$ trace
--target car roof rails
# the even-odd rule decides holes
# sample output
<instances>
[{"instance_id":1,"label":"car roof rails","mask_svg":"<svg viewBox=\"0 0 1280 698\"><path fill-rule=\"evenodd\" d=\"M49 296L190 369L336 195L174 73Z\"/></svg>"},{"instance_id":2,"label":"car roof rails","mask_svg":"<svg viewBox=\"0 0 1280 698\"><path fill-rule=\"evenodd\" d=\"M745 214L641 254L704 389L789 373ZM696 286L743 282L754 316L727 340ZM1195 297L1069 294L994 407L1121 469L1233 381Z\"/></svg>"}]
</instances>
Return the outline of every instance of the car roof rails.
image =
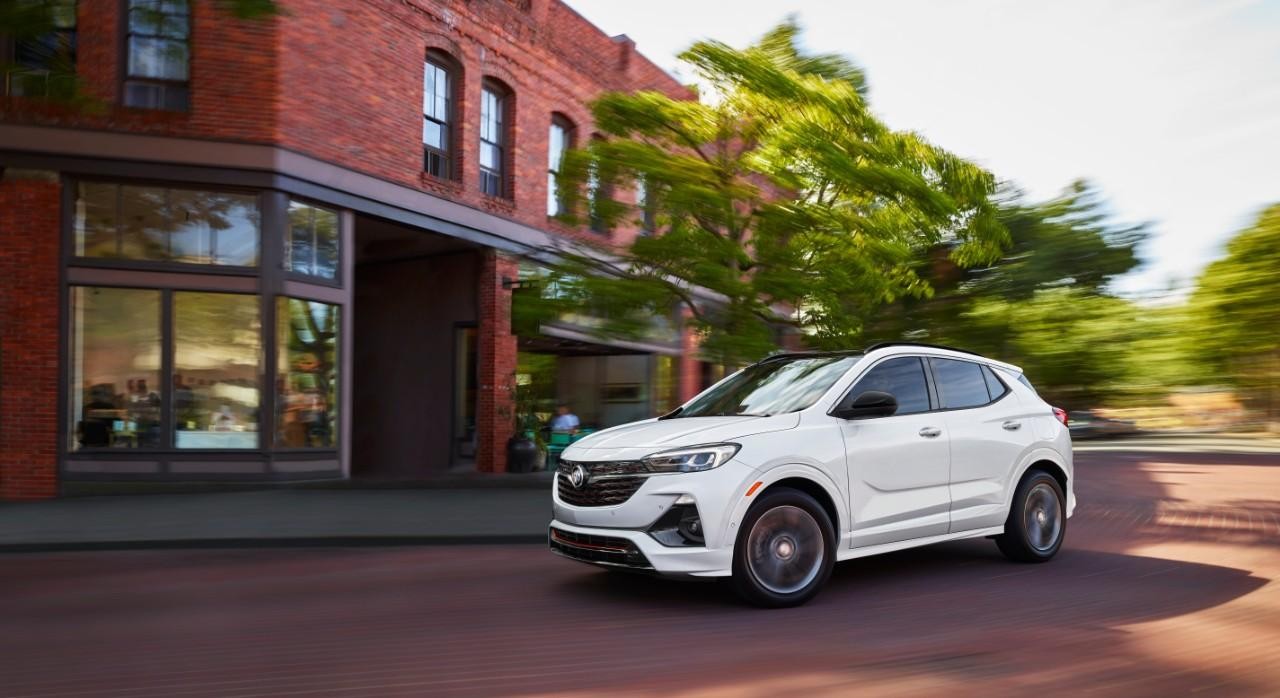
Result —
<instances>
[{"instance_id":1,"label":"car roof rails","mask_svg":"<svg viewBox=\"0 0 1280 698\"><path fill-rule=\"evenodd\" d=\"M976 352L945 345L906 341L889 341L872 344L865 349L865 353L869 353L875 350L885 348L899 346L919 347L939 349L957 352L977 356L982 356Z\"/></svg>"},{"instance_id":2,"label":"car roof rails","mask_svg":"<svg viewBox=\"0 0 1280 698\"><path fill-rule=\"evenodd\" d=\"M785 351L772 354L762 358L755 362L755 364L760 364L778 360L809 357L856 355L864 354L862 350L823 350L801 351Z\"/></svg>"}]
</instances>

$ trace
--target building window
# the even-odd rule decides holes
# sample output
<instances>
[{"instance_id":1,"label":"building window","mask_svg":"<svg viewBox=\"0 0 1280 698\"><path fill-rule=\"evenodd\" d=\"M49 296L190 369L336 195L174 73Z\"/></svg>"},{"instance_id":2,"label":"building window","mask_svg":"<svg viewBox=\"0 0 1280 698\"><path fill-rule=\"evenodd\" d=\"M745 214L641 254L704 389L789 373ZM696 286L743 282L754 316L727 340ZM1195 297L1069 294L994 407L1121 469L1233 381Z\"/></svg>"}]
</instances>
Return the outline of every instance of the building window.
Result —
<instances>
[{"instance_id":1,"label":"building window","mask_svg":"<svg viewBox=\"0 0 1280 698\"><path fill-rule=\"evenodd\" d=\"M94 449L252 449L258 447L259 404L261 376L259 297L241 294L75 286L71 287L70 410L71 450ZM172 358L172 382L166 390L164 379L167 347ZM170 316L171 335L164 334L166 311ZM166 413L171 414L171 431L164 431Z\"/></svg>"},{"instance_id":2,"label":"building window","mask_svg":"<svg viewBox=\"0 0 1280 698\"><path fill-rule=\"evenodd\" d=\"M173 293L173 403L176 449L252 449L258 447L258 425L260 401L261 343L259 298L253 295L180 291Z\"/></svg>"},{"instance_id":3,"label":"building window","mask_svg":"<svg viewBox=\"0 0 1280 698\"><path fill-rule=\"evenodd\" d=\"M127 0L126 74L123 93L123 105L140 108L185 111L189 104L190 22L188 0Z\"/></svg>"},{"instance_id":4,"label":"building window","mask_svg":"<svg viewBox=\"0 0 1280 698\"><path fill-rule=\"evenodd\" d=\"M337 395L338 359L339 306L318 302L278 296L276 314L277 370L276 429L275 446L287 448L335 448L338 441L338 402Z\"/></svg>"},{"instance_id":5,"label":"building window","mask_svg":"<svg viewBox=\"0 0 1280 698\"><path fill-rule=\"evenodd\" d=\"M430 175L445 179L452 177L450 153L452 145L452 100L453 78L443 59L431 54L424 64L423 131L424 159L424 170Z\"/></svg>"},{"instance_id":6,"label":"building window","mask_svg":"<svg viewBox=\"0 0 1280 698\"><path fill-rule=\"evenodd\" d=\"M161 291L115 288L72 287L71 292L69 408L71 450L106 448L119 449L161 447L162 380Z\"/></svg>"},{"instance_id":7,"label":"building window","mask_svg":"<svg viewBox=\"0 0 1280 698\"><path fill-rule=\"evenodd\" d=\"M508 95L495 84L487 82L482 90L481 105L480 152L479 160L480 168L480 187L482 192L491 196L500 197L508 195L505 184L505 152L507 137L505 129L505 112Z\"/></svg>"},{"instance_id":8,"label":"building window","mask_svg":"<svg viewBox=\"0 0 1280 698\"><path fill-rule=\"evenodd\" d=\"M250 194L136 186L111 183L82 182L78 185L75 220L75 254L79 257L251 267L257 266L260 240L260 216L257 195Z\"/></svg>"},{"instance_id":9,"label":"building window","mask_svg":"<svg viewBox=\"0 0 1280 698\"><path fill-rule=\"evenodd\" d=\"M640 213L640 234L645 235L651 235L656 229L656 199L650 189L647 179L642 176L635 179L635 196L636 206Z\"/></svg>"},{"instance_id":10,"label":"building window","mask_svg":"<svg viewBox=\"0 0 1280 698\"><path fill-rule=\"evenodd\" d=\"M289 206L290 231L286 242L287 248L285 257L286 269L294 273L331 280L336 278L339 258L339 235L338 216L336 212L291 200Z\"/></svg>"},{"instance_id":11,"label":"building window","mask_svg":"<svg viewBox=\"0 0 1280 698\"><path fill-rule=\"evenodd\" d=\"M38 27L41 32L13 38L0 37L0 67L3 71L3 96L55 96L65 98L71 97L75 91L77 0L37 0L12 4L12 9L23 22L34 28Z\"/></svg>"},{"instance_id":12,"label":"building window","mask_svg":"<svg viewBox=\"0 0 1280 698\"><path fill-rule=\"evenodd\" d=\"M559 115L553 115L549 131L548 148L547 209L548 216L558 216L566 213L563 192L560 191L560 175L565 152L572 146L573 126L568 120Z\"/></svg>"}]
</instances>

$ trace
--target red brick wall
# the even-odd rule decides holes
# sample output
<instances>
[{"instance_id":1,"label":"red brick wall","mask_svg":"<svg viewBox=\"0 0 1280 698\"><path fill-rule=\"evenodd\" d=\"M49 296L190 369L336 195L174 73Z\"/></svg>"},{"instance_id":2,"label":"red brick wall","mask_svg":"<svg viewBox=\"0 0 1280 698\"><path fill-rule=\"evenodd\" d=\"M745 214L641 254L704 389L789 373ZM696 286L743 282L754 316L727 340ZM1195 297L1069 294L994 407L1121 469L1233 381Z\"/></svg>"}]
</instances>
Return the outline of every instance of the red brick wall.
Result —
<instances>
[{"instance_id":1,"label":"red brick wall","mask_svg":"<svg viewBox=\"0 0 1280 698\"><path fill-rule=\"evenodd\" d=\"M511 290L502 288L504 278L518 280L518 262L495 251L484 251L478 283L477 375L479 387L477 398L477 446L476 467L479 472L507 472L506 444L514 430L515 406L515 374L517 367L517 337L511 333Z\"/></svg>"},{"instance_id":2,"label":"red brick wall","mask_svg":"<svg viewBox=\"0 0 1280 698\"><path fill-rule=\"evenodd\" d=\"M18 178L12 171L0 183L0 499L35 499L55 496L57 488L58 311L59 183L55 180Z\"/></svg>"},{"instance_id":3,"label":"red brick wall","mask_svg":"<svg viewBox=\"0 0 1280 698\"><path fill-rule=\"evenodd\" d=\"M121 23L124 0L79 0L77 7L77 71L84 93L93 101L70 108L33 99L0 99L0 122L60 125L130 132L267 143L274 141L280 84L276 49L277 19L237 20L215 3L205 0L193 3L189 111L181 112L127 108L120 105L125 41Z\"/></svg>"},{"instance_id":4,"label":"red brick wall","mask_svg":"<svg viewBox=\"0 0 1280 698\"><path fill-rule=\"evenodd\" d=\"M377 0L337 4L321 0L283 0L290 17L281 23L280 58L282 85L279 140L285 146L407 186L433 192L483 210L541 228L569 234L592 235L546 219L547 141L552 112L561 112L576 124L578 143L585 142L593 128L587 104L604 90L655 89L686 97L685 89L637 52L630 41L615 41L558 1L538 0L523 4L501 0L427 2L423 0ZM424 57L430 48L445 52L461 67L454 111L456 152L455 181L441 181L423 173L421 138ZM485 78L495 78L511 88L515 105L508 146L514 175L506 198L487 197L479 191L478 150L481 88ZM615 234L618 241L630 240L635 230L625 225ZM624 202L630 194L618 191Z\"/></svg>"}]
</instances>

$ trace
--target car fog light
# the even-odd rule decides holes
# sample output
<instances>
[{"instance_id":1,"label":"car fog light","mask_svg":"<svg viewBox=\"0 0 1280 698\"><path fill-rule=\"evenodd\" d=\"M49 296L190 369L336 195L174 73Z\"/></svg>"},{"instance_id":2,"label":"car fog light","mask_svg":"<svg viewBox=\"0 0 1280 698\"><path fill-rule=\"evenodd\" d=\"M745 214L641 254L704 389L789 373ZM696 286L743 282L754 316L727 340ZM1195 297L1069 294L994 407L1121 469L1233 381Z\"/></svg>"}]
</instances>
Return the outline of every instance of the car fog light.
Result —
<instances>
[{"instance_id":1,"label":"car fog light","mask_svg":"<svg viewBox=\"0 0 1280 698\"><path fill-rule=\"evenodd\" d=\"M705 546L704 530L696 504L677 504L669 508L649 529L649 535L663 545L669 547Z\"/></svg>"}]
</instances>

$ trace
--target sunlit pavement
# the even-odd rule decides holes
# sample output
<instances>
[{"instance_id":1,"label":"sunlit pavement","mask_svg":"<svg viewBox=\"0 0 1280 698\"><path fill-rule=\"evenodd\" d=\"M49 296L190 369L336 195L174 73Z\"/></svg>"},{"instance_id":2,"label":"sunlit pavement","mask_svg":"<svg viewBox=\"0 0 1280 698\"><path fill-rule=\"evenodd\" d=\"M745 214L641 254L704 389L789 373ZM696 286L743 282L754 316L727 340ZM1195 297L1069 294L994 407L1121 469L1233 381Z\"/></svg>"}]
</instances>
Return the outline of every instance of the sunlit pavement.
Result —
<instances>
[{"instance_id":1,"label":"sunlit pavement","mask_svg":"<svg viewBox=\"0 0 1280 698\"><path fill-rule=\"evenodd\" d=\"M1080 506L1059 559L1044 566L1004 562L988 540L951 544L840 564L825 593L803 609L761 611L741 606L715 583L685 584L610 574L553 557L538 546L99 552L0 556L0 694L7 696L154 696L669 695L889 694L900 695L1047 693L1266 695L1280 694L1280 498L1280 455L1089 449L1078 454Z\"/></svg>"}]
</instances>

